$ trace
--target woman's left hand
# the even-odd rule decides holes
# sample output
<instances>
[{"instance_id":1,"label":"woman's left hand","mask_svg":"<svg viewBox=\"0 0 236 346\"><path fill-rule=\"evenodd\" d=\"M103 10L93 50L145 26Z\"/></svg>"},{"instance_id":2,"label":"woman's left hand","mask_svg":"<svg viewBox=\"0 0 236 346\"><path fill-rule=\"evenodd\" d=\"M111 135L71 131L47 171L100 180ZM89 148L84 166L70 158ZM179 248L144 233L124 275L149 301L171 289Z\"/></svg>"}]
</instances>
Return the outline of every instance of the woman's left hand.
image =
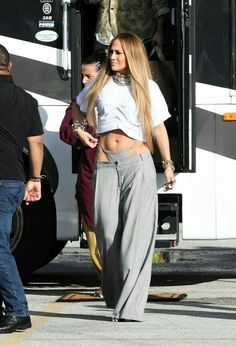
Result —
<instances>
[{"instance_id":1,"label":"woman's left hand","mask_svg":"<svg viewBox=\"0 0 236 346\"><path fill-rule=\"evenodd\" d=\"M166 179L167 182L166 182L163 187L165 192L166 191L171 190L174 186L176 181L175 180L174 171L170 168L166 168L164 172Z\"/></svg>"}]
</instances>

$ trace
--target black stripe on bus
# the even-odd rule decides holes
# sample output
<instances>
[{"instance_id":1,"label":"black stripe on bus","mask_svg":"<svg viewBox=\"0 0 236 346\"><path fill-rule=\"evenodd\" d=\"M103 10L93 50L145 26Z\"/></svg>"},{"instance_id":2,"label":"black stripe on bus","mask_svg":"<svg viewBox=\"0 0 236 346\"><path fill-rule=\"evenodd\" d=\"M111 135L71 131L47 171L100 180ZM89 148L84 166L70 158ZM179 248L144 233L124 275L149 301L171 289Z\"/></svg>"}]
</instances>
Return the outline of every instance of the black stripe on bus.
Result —
<instances>
[{"instance_id":1,"label":"black stripe on bus","mask_svg":"<svg viewBox=\"0 0 236 346\"><path fill-rule=\"evenodd\" d=\"M38 61L14 55L12 54L11 59L13 63L13 70L12 75L16 84L27 90L47 97L56 99L65 102L69 103L71 96L71 80L62 80L61 77L62 69L56 66Z\"/></svg>"},{"instance_id":2,"label":"black stripe on bus","mask_svg":"<svg viewBox=\"0 0 236 346\"><path fill-rule=\"evenodd\" d=\"M223 156L232 159L236 160L236 152L235 147L233 144L235 141L236 126L236 122L224 122L221 115L201 109L202 108L197 108L196 112L197 136L197 148L198 148Z\"/></svg>"}]
</instances>

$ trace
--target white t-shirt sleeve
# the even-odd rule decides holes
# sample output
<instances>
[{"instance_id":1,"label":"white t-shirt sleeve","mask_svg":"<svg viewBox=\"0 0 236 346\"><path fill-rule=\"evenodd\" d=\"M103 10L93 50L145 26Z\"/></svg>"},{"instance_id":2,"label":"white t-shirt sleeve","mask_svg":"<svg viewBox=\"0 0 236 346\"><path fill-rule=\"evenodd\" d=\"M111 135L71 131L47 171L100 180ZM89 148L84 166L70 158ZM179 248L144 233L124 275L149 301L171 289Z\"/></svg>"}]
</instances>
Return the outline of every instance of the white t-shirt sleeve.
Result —
<instances>
[{"instance_id":1,"label":"white t-shirt sleeve","mask_svg":"<svg viewBox=\"0 0 236 346\"><path fill-rule=\"evenodd\" d=\"M154 128L166 120L171 116L169 113L167 105L163 95L160 90L159 85L158 87L157 83L152 80L149 80L149 86L151 102L151 108L153 123Z\"/></svg>"}]
</instances>

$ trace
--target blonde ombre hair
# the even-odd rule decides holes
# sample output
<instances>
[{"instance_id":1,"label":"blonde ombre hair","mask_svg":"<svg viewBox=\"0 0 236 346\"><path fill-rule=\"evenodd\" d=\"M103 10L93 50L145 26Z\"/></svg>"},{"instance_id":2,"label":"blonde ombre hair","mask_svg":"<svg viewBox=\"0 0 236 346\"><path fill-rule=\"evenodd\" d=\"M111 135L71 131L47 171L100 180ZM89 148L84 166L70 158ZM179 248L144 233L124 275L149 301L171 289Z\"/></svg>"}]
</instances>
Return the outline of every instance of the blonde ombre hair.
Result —
<instances>
[{"instance_id":1,"label":"blonde ombre hair","mask_svg":"<svg viewBox=\"0 0 236 346\"><path fill-rule=\"evenodd\" d=\"M152 78L147 55L146 50L141 40L135 35L131 33L122 33L115 37L110 43L108 50L109 52L114 41L119 40L125 55L129 72L130 73L132 94L140 114L140 120L143 127L144 135L148 146L152 151L153 128L151 110L151 104L148 80ZM88 102L87 117L88 121L96 128L95 109L96 101L100 93L111 77L113 73L110 66L110 62L108 58L104 68L94 82L86 97Z\"/></svg>"}]
</instances>

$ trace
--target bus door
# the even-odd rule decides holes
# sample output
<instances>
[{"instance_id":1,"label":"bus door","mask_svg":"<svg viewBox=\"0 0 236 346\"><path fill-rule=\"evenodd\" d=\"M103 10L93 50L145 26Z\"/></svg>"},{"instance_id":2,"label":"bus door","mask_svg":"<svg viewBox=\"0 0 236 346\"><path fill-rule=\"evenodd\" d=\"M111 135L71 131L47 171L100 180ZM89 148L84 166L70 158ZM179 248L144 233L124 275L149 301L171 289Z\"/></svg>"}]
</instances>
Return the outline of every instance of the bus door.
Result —
<instances>
[{"instance_id":1,"label":"bus door","mask_svg":"<svg viewBox=\"0 0 236 346\"><path fill-rule=\"evenodd\" d=\"M176 167L176 172L187 172L195 170L195 148L193 132L193 116L194 94L193 72L192 68L193 46L190 37L192 36L190 23L193 21L191 7L188 1L181 1L169 0L169 7L170 11L166 17L164 43L163 49L164 59L158 58L158 72L159 76L156 80L167 102L171 117L165 122L168 132L170 140L172 157ZM159 153L155 151L154 156L157 172L162 172L161 161ZM155 78L155 70L154 72L154 80Z\"/></svg>"},{"instance_id":2,"label":"bus door","mask_svg":"<svg viewBox=\"0 0 236 346\"><path fill-rule=\"evenodd\" d=\"M165 59L164 61L159 58L159 63L162 80L156 80L166 100L171 117L165 123L168 133L170 141L171 156L175 164L177 185L172 191L163 193L162 187L165 182L165 178L162 173L161 158L158 151L154 151L154 160L158 174L157 185L158 183L159 207L159 228L158 233L164 233L160 238L168 237L168 233L171 233L173 239L178 240L179 224L182 220L182 213L183 197L180 180L182 176L180 173L185 172L193 172L195 168L194 109L195 100L194 81L194 59L193 30L191 25L194 21L194 13L192 10L191 1L185 1L169 0L169 11L165 25L165 33L163 51ZM168 230L162 229L162 225L169 224ZM176 233L174 239L172 233Z\"/></svg>"}]
</instances>

